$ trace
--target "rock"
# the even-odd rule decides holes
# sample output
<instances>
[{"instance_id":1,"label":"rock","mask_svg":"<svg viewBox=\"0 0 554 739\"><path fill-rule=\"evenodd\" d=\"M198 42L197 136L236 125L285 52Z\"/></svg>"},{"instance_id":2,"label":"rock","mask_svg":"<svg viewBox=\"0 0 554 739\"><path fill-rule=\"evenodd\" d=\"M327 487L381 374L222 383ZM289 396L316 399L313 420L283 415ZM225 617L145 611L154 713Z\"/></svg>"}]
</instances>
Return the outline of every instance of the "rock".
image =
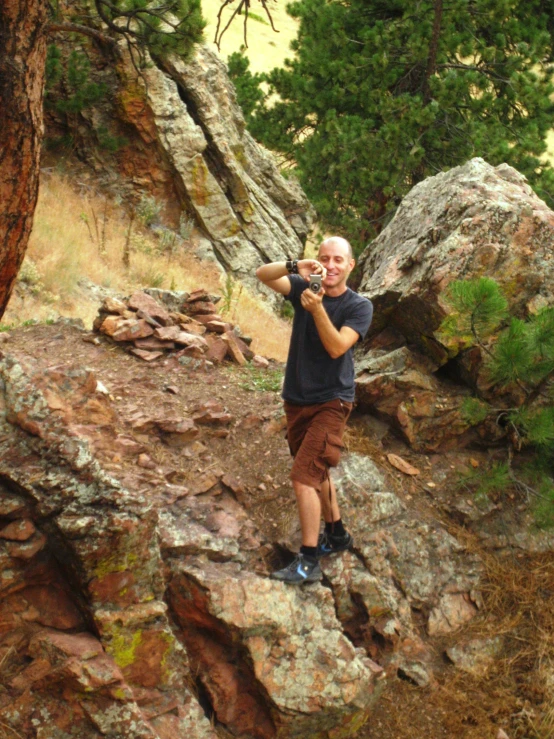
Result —
<instances>
[{"instance_id":1,"label":"rock","mask_svg":"<svg viewBox=\"0 0 554 739\"><path fill-rule=\"evenodd\" d=\"M198 302L198 301L205 302L214 302L208 292L203 288L198 288L190 293L184 302L188 306Z\"/></svg>"},{"instance_id":2,"label":"rock","mask_svg":"<svg viewBox=\"0 0 554 739\"><path fill-rule=\"evenodd\" d=\"M232 328L231 324L220 321L210 321L206 323L206 329L215 333L222 334L227 332L231 330Z\"/></svg>"},{"instance_id":3,"label":"rock","mask_svg":"<svg viewBox=\"0 0 554 739\"><path fill-rule=\"evenodd\" d=\"M219 409L205 408L193 415L193 421L198 424L203 425L205 424L210 425L229 425L234 419L230 413L224 411L221 406L215 406Z\"/></svg>"},{"instance_id":4,"label":"rock","mask_svg":"<svg viewBox=\"0 0 554 739\"><path fill-rule=\"evenodd\" d=\"M238 328L233 332L235 341L238 348L243 355L247 361L251 361L254 356L254 352L250 348L249 343L246 342L243 337L237 335Z\"/></svg>"},{"instance_id":5,"label":"rock","mask_svg":"<svg viewBox=\"0 0 554 739\"><path fill-rule=\"evenodd\" d=\"M154 352L161 350L171 350L175 349L175 342L167 340L163 340L152 336L147 338L137 339L134 343L136 348L143 350Z\"/></svg>"},{"instance_id":6,"label":"rock","mask_svg":"<svg viewBox=\"0 0 554 739\"><path fill-rule=\"evenodd\" d=\"M179 417L180 418L173 418L161 419L154 421L157 428L164 433L164 440L172 446L181 446L195 439L200 435L200 431L192 419Z\"/></svg>"},{"instance_id":7,"label":"rock","mask_svg":"<svg viewBox=\"0 0 554 739\"><path fill-rule=\"evenodd\" d=\"M417 634L419 628L412 618L412 608L430 613L428 631L446 633L477 614L475 600L482 567L478 558L468 552L441 526L427 521L412 512L407 513L404 505L395 494L386 491L383 474L371 460L356 454L348 454L333 472L343 519L354 537L354 547L363 564L347 555L338 561L322 564L336 596L339 619L358 637L360 625L368 624L396 646L401 657L387 657L396 668L419 684L431 681L430 658L424 650L414 659L413 645L422 643ZM382 613L390 613L391 617L381 622Z\"/></svg>"},{"instance_id":8,"label":"rock","mask_svg":"<svg viewBox=\"0 0 554 739\"><path fill-rule=\"evenodd\" d=\"M222 475L211 471L208 471L201 474L195 479L193 484L190 489L191 495L198 495L212 490L219 482L219 480Z\"/></svg>"},{"instance_id":9,"label":"rock","mask_svg":"<svg viewBox=\"0 0 554 739\"><path fill-rule=\"evenodd\" d=\"M1 529L0 530L0 539L6 539L12 541L27 541L35 532L35 527L32 521L24 519L20 519L22 520L14 521Z\"/></svg>"},{"instance_id":10,"label":"rock","mask_svg":"<svg viewBox=\"0 0 554 739\"><path fill-rule=\"evenodd\" d=\"M409 463L401 457L392 453L388 453L386 457L390 464L405 474L411 476L418 475L420 474L420 470Z\"/></svg>"},{"instance_id":11,"label":"rock","mask_svg":"<svg viewBox=\"0 0 554 739\"><path fill-rule=\"evenodd\" d=\"M183 304L189 296L189 293L182 291L173 291L156 288L144 288L143 292L152 297L159 304L163 305L170 312L179 312Z\"/></svg>"},{"instance_id":12,"label":"rock","mask_svg":"<svg viewBox=\"0 0 554 739\"><path fill-rule=\"evenodd\" d=\"M138 312L143 312L159 323L157 324L168 325L170 322L169 312L163 307L150 295L142 291L138 291L131 296L128 301L129 308Z\"/></svg>"},{"instance_id":13,"label":"rock","mask_svg":"<svg viewBox=\"0 0 554 739\"><path fill-rule=\"evenodd\" d=\"M177 335L174 340L176 344L183 346L194 348L204 351L209 347L205 339L201 336L190 333L184 331L180 331Z\"/></svg>"},{"instance_id":14,"label":"rock","mask_svg":"<svg viewBox=\"0 0 554 739\"><path fill-rule=\"evenodd\" d=\"M109 315L103 319L99 326L99 331L109 336L113 336L121 327L127 325L127 321L119 315Z\"/></svg>"},{"instance_id":15,"label":"rock","mask_svg":"<svg viewBox=\"0 0 554 739\"><path fill-rule=\"evenodd\" d=\"M190 315L196 316L197 315L210 315L216 313L216 307L211 301L197 300L191 303L189 299L187 308Z\"/></svg>"},{"instance_id":16,"label":"rock","mask_svg":"<svg viewBox=\"0 0 554 739\"><path fill-rule=\"evenodd\" d=\"M123 456L137 456L144 452L144 445L137 442L131 438L123 436L119 436L114 440L113 449Z\"/></svg>"},{"instance_id":17,"label":"rock","mask_svg":"<svg viewBox=\"0 0 554 739\"><path fill-rule=\"evenodd\" d=\"M431 177L415 186L405 198L392 221L361 255L359 262L361 273L360 293L371 299L374 305L374 319L364 346L365 358L358 354L358 394L363 405L378 410L380 417L394 424L416 448L423 450L445 449L454 444L460 445L476 437L466 434L467 424L460 418L460 406L469 386L478 388L483 398L494 402L495 407L511 407L514 401L487 382L482 349L469 339L462 344L437 330L449 310L443 299L444 290L452 280L486 275L495 279L505 291L512 312L522 319L538 305L554 305L554 263L550 258L550 245L554 239L554 213L535 195L523 176L507 165L492 167L481 159L473 159L464 165ZM479 428L480 440L489 443L497 442L499 431L495 424ZM449 383L435 374L438 368L448 366ZM384 328L388 330L388 339L383 343Z\"/></svg>"},{"instance_id":18,"label":"rock","mask_svg":"<svg viewBox=\"0 0 554 739\"><path fill-rule=\"evenodd\" d=\"M150 362L155 360L163 356L163 352L157 351L147 351L142 349L134 348L130 352L136 356L137 356L145 361Z\"/></svg>"},{"instance_id":19,"label":"rock","mask_svg":"<svg viewBox=\"0 0 554 739\"><path fill-rule=\"evenodd\" d=\"M239 347L238 343L237 338L232 332L228 332L222 335L223 341L227 344L228 350L228 354L232 359L233 361L242 366L246 365L246 360L244 355Z\"/></svg>"},{"instance_id":20,"label":"rock","mask_svg":"<svg viewBox=\"0 0 554 739\"><path fill-rule=\"evenodd\" d=\"M46 544L47 540L46 536L40 532L37 532L25 541L9 542L6 543L6 550L11 558L30 560L43 549Z\"/></svg>"},{"instance_id":21,"label":"rock","mask_svg":"<svg viewBox=\"0 0 554 739\"><path fill-rule=\"evenodd\" d=\"M215 313L210 314L196 314L195 319L197 321L204 325L207 325L214 322L220 323L225 321L220 315Z\"/></svg>"},{"instance_id":22,"label":"rock","mask_svg":"<svg viewBox=\"0 0 554 739\"><path fill-rule=\"evenodd\" d=\"M473 639L459 643L446 649L445 652L450 661L463 671L478 675L484 675L492 665L501 652L504 643L502 637L497 636L489 638Z\"/></svg>"},{"instance_id":23,"label":"rock","mask_svg":"<svg viewBox=\"0 0 554 739\"><path fill-rule=\"evenodd\" d=\"M137 465L146 469L156 469L156 464L147 453L142 453L138 455Z\"/></svg>"},{"instance_id":24,"label":"rock","mask_svg":"<svg viewBox=\"0 0 554 739\"><path fill-rule=\"evenodd\" d=\"M446 634L455 631L462 625L473 618L477 613L477 607L472 601L469 593L445 593L436 608L431 611L427 626L428 633L432 636Z\"/></svg>"},{"instance_id":25,"label":"rock","mask_svg":"<svg viewBox=\"0 0 554 739\"><path fill-rule=\"evenodd\" d=\"M207 327L200 323L194 320L190 320L189 322L181 324L181 328L185 331L189 333L197 335L202 336L206 333Z\"/></svg>"},{"instance_id":26,"label":"rock","mask_svg":"<svg viewBox=\"0 0 554 739\"><path fill-rule=\"evenodd\" d=\"M155 329L154 336L157 340L173 342L176 338L182 331L181 327L177 325L173 325L171 326L163 327Z\"/></svg>"},{"instance_id":27,"label":"rock","mask_svg":"<svg viewBox=\"0 0 554 739\"><path fill-rule=\"evenodd\" d=\"M227 354L228 346L226 342L221 338L207 337L208 348L205 355L206 359L217 364L222 363Z\"/></svg>"},{"instance_id":28,"label":"rock","mask_svg":"<svg viewBox=\"0 0 554 739\"><path fill-rule=\"evenodd\" d=\"M281 735L290 737L313 736L360 724L368 714L376 695L376 674L372 670L372 663L343 636L335 614L329 591L319 585L300 591L241 570L236 563L219 564L193 560L188 563L175 564L170 588L172 608L186 635L186 641L215 709L234 733L245 733L263 738L275 736L275 722ZM311 625L298 637L300 623Z\"/></svg>"},{"instance_id":29,"label":"rock","mask_svg":"<svg viewBox=\"0 0 554 739\"><path fill-rule=\"evenodd\" d=\"M154 329L145 321L142 319L134 321L126 321L125 325L118 329L112 334L112 338L117 342L132 341L152 335L154 333Z\"/></svg>"},{"instance_id":30,"label":"rock","mask_svg":"<svg viewBox=\"0 0 554 739\"><path fill-rule=\"evenodd\" d=\"M264 357L257 354L253 356L252 361L253 366L265 369L269 367L269 361Z\"/></svg>"},{"instance_id":31,"label":"rock","mask_svg":"<svg viewBox=\"0 0 554 739\"><path fill-rule=\"evenodd\" d=\"M273 156L254 141L247 131L225 63L207 47L198 44L187 63L176 57L164 62L148 60L144 81L129 82L136 77L131 59L125 54L118 65L109 64L101 47L90 50L94 79L114 91L114 100L103 100L91 106L89 116L81 122L82 157L87 158L86 141L94 142L93 119L126 138L125 155L115 156L106 150L100 154L104 167L118 171L122 180L138 183L160 202L164 202L166 219L177 231L182 213L190 227L190 244L208 243L220 263L238 279L259 290L254 269L265 261L275 261L299 256L313 220L312 208L297 182L283 177ZM264 289L269 299L274 300L273 295Z\"/></svg>"},{"instance_id":32,"label":"rock","mask_svg":"<svg viewBox=\"0 0 554 739\"><path fill-rule=\"evenodd\" d=\"M110 314L123 315L128 309L127 305L123 301L113 297L107 296L103 301L100 310Z\"/></svg>"}]
</instances>

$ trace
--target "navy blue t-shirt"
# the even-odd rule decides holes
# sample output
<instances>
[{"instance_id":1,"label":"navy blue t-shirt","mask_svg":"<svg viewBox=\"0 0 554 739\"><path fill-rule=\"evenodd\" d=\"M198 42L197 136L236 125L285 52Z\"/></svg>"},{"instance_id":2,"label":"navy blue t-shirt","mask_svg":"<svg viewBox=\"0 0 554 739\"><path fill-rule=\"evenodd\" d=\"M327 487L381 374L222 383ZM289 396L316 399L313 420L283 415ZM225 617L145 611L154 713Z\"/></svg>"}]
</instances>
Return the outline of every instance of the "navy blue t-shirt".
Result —
<instances>
[{"instance_id":1,"label":"navy blue t-shirt","mask_svg":"<svg viewBox=\"0 0 554 739\"><path fill-rule=\"evenodd\" d=\"M303 291L308 287L308 283L299 275L291 275L289 279L291 283L291 291L287 297L295 309L292 334L287 362L282 397L291 404L306 405L326 402L338 398L348 402L353 402L355 394L353 352L351 348L339 358L334 359L328 354L321 341L312 315L301 306L300 297ZM339 331L344 325L352 328L364 339L371 323L373 312L373 307L371 301L348 289L338 297L323 296L323 305L333 325Z\"/></svg>"}]
</instances>

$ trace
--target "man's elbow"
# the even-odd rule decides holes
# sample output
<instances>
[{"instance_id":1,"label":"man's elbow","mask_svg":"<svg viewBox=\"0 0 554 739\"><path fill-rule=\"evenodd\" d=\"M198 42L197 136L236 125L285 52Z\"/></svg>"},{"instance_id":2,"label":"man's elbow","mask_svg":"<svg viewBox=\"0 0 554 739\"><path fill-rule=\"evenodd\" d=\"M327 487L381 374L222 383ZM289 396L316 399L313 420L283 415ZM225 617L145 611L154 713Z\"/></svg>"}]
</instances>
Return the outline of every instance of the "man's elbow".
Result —
<instances>
[{"instance_id":1,"label":"man's elbow","mask_svg":"<svg viewBox=\"0 0 554 739\"><path fill-rule=\"evenodd\" d=\"M332 359L337 359L344 355L346 353L347 349L348 348L337 347L333 347L327 351Z\"/></svg>"}]
</instances>

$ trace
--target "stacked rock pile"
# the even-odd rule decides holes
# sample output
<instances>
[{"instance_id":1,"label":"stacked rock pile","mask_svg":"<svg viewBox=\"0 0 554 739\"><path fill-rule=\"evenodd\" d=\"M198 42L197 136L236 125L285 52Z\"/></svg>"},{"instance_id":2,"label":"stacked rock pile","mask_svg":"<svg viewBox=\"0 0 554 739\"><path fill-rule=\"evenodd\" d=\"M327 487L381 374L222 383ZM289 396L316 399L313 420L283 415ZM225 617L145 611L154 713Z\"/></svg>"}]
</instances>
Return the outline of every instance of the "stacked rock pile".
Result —
<instances>
[{"instance_id":1,"label":"stacked rock pile","mask_svg":"<svg viewBox=\"0 0 554 739\"><path fill-rule=\"evenodd\" d=\"M129 298L124 300L106 297L93 324L93 329L108 336L116 342L132 347L130 352L148 362L153 361L171 352L177 352L179 356L187 356L202 359L214 363L220 363L227 359L242 366L251 360L255 366L268 367L268 360L254 353L250 348L251 339L240 336L240 329L217 313L216 304L221 297L210 295L204 288L188 293L148 289L136 292Z\"/></svg>"}]
</instances>

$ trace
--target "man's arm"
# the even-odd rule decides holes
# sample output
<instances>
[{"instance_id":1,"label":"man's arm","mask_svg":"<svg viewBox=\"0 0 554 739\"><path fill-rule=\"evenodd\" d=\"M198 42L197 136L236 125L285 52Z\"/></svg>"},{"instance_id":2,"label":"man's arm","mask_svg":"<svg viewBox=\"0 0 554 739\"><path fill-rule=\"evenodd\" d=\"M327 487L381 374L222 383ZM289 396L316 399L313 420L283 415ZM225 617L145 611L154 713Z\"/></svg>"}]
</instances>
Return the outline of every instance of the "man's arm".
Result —
<instances>
[{"instance_id":1,"label":"man's arm","mask_svg":"<svg viewBox=\"0 0 554 739\"><path fill-rule=\"evenodd\" d=\"M301 296L301 303L304 308L312 314L320 339L324 347L332 359L338 358L344 354L355 344L359 337L358 332L347 326L343 326L339 331L332 323L323 305L323 290L316 294L306 289Z\"/></svg>"},{"instance_id":2,"label":"man's arm","mask_svg":"<svg viewBox=\"0 0 554 739\"><path fill-rule=\"evenodd\" d=\"M320 307L312 313L319 336L324 347L333 360L338 358L344 354L358 341L359 335L355 330L345 325L339 330L333 325L322 303Z\"/></svg>"},{"instance_id":3,"label":"man's arm","mask_svg":"<svg viewBox=\"0 0 554 739\"><path fill-rule=\"evenodd\" d=\"M263 265L256 270L256 275L259 280L273 290L285 296L289 295L291 288L291 284L288 278L288 272L285 261L281 262L276 262ZM317 260L307 259L297 261L298 274L308 281L310 274L320 274L324 277L325 269Z\"/></svg>"}]
</instances>

